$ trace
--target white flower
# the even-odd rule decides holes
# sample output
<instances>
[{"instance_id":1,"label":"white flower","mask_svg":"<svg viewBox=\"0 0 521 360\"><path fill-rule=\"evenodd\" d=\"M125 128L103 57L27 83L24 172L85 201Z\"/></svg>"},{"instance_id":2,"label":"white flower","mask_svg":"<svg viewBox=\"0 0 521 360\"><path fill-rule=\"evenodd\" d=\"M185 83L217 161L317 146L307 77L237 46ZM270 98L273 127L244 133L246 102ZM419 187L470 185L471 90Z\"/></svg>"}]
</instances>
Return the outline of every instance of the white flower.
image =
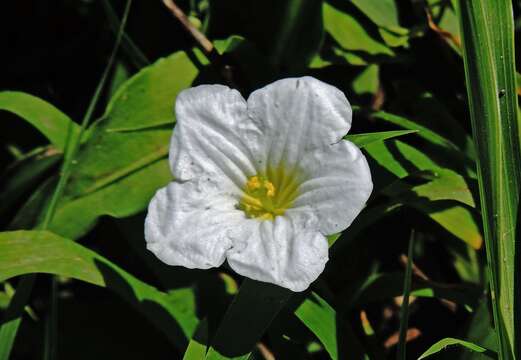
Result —
<instances>
[{"instance_id":1,"label":"white flower","mask_svg":"<svg viewBox=\"0 0 521 360\"><path fill-rule=\"evenodd\" d=\"M279 285L295 291L305 290L322 272L328 259L328 243L325 236L345 230L363 208L372 190L371 174L365 157L355 145L341 139L350 129L352 112L349 102L340 90L311 77L279 80L252 93L247 101L237 91L221 85L203 85L186 90L178 95L175 107L177 122L170 144L170 166L176 180L158 191L150 203L145 225L147 248L166 264L203 269L220 266L226 259L232 269L246 277Z\"/></svg>"}]
</instances>

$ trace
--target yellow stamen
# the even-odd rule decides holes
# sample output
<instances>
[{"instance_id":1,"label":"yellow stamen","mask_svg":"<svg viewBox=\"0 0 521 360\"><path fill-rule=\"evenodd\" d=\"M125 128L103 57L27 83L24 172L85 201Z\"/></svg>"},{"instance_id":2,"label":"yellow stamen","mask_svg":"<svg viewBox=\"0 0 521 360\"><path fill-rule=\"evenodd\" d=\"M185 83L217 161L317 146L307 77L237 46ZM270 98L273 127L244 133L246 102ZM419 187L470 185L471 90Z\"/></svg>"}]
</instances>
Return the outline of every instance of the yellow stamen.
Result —
<instances>
[{"instance_id":1,"label":"yellow stamen","mask_svg":"<svg viewBox=\"0 0 521 360\"><path fill-rule=\"evenodd\" d=\"M284 168L282 166L275 168L269 168L267 172L268 176L261 174L254 175L248 178L244 187L243 195L237 207L244 211L248 218L255 218L259 220L274 220L275 217L283 215L287 209L291 207L298 194L298 190L300 182L296 171L286 172Z\"/></svg>"}]
</instances>

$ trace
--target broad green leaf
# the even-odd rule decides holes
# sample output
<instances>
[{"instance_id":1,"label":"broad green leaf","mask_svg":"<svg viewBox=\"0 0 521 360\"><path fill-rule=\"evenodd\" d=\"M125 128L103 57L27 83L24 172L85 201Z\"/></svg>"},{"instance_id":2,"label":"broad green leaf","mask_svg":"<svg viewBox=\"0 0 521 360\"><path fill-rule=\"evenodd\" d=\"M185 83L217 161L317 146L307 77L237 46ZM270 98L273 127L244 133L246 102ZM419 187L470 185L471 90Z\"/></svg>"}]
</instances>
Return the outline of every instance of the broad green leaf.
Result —
<instances>
[{"instance_id":1,"label":"broad green leaf","mask_svg":"<svg viewBox=\"0 0 521 360\"><path fill-rule=\"evenodd\" d=\"M521 150L519 134L518 109L515 81L514 30L512 2L508 0L488 1L479 0L471 1L458 0L457 3L461 29L468 100L474 139L476 145L481 206L486 248L490 274L490 285L495 327L498 329L499 355L500 359L515 359L520 357L519 334L521 327L521 316L516 293L520 287L520 278L517 264L519 256L519 200L521 181Z\"/></svg>"},{"instance_id":2,"label":"broad green leaf","mask_svg":"<svg viewBox=\"0 0 521 360\"><path fill-rule=\"evenodd\" d=\"M69 277L107 288L115 292L127 301L163 331L172 344L183 349L197 326L197 319L195 315L195 307L190 289L180 289L173 293L166 294L139 280L103 257L69 239L64 238L47 231L15 231L0 233L0 281L21 275L36 273L47 273L62 276Z\"/></svg>"},{"instance_id":3,"label":"broad green leaf","mask_svg":"<svg viewBox=\"0 0 521 360\"><path fill-rule=\"evenodd\" d=\"M484 355L488 358L493 359L497 359L497 354L489 350L470 342L459 339L453 338L444 338L433 345L417 359L420 360L442 352L446 352L448 347L460 347L465 349L474 353L479 353Z\"/></svg>"},{"instance_id":4,"label":"broad green leaf","mask_svg":"<svg viewBox=\"0 0 521 360\"><path fill-rule=\"evenodd\" d=\"M295 311L297 318L318 338L325 349L333 360L344 359L349 353L349 358L356 359L365 359L364 351L355 336L351 328L345 323L340 320L335 310L322 298L317 294L313 292L305 299Z\"/></svg>"},{"instance_id":5,"label":"broad green leaf","mask_svg":"<svg viewBox=\"0 0 521 360\"><path fill-rule=\"evenodd\" d=\"M253 350L255 345L263 335L272 321L294 293L287 289L272 284L259 282L245 278L236 296L225 314L213 339L211 346L206 357L207 360L222 359L247 359Z\"/></svg>"},{"instance_id":6,"label":"broad green leaf","mask_svg":"<svg viewBox=\"0 0 521 360\"><path fill-rule=\"evenodd\" d=\"M8 111L17 115L28 122L41 132L57 149L63 152L68 140L73 137L77 137L79 133L79 126L73 122L70 118L55 107L49 103L39 98L23 92L8 91L0 92L0 110Z\"/></svg>"},{"instance_id":7,"label":"broad green leaf","mask_svg":"<svg viewBox=\"0 0 521 360\"><path fill-rule=\"evenodd\" d=\"M324 27L327 31L344 50L354 50L363 52L372 55L382 55L393 56L394 52L380 41L371 36L354 15L349 12L349 9L339 9L324 1L323 9L324 23Z\"/></svg>"},{"instance_id":8,"label":"broad green leaf","mask_svg":"<svg viewBox=\"0 0 521 360\"><path fill-rule=\"evenodd\" d=\"M410 130L396 130L394 131L390 131L370 133L356 134L349 134L344 137L345 140L349 140L360 148L364 148L370 144L377 142L381 142L393 138L398 137L409 134L415 133L418 131Z\"/></svg>"},{"instance_id":9,"label":"broad green leaf","mask_svg":"<svg viewBox=\"0 0 521 360\"><path fill-rule=\"evenodd\" d=\"M57 209L51 228L55 232L68 237L77 238L86 232L94 223L97 217L104 215L119 217L132 215L144 209L157 189L168 183L172 178L166 159L174 121L173 106L178 93L192 84L199 72L186 53L178 52L144 69L127 81L119 90L109 104L104 118L93 128L91 140L81 150L75 159L76 163L70 183L66 190L65 197ZM150 126L164 123L171 122L172 126L151 128L141 131L118 132L114 129Z\"/></svg>"}]
</instances>

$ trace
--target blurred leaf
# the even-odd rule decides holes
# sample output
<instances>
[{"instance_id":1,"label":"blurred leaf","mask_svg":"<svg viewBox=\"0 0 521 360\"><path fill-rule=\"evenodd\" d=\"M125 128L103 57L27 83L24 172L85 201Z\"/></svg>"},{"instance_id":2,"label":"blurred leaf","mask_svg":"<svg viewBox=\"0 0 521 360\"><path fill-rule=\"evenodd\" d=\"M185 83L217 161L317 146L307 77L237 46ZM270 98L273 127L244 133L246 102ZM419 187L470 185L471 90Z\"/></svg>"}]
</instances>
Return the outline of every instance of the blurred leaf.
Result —
<instances>
[{"instance_id":1,"label":"blurred leaf","mask_svg":"<svg viewBox=\"0 0 521 360\"><path fill-rule=\"evenodd\" d=\"M18 284L16 291L7 308L1 323L0 332L0 360L8 360L19 328L22 320L21 314L23 313L30 296L33 286L35 278L34 275L29 275L22 277ZM3 265L0 259L0 267Z\"/></svg>"},{"instance_id":2,"label":"blurred leaf","mask_svg":"<svg viewBox=\"0 0 521 360\"><path fill-rule=\"evenodd\" d=\"M420 360L426 358L439 353L446 350L447 348L455 346L458 347L462 347L472 352L476 353L480 353L487 356L487 358L493 359L497 359L497 354L491 351L470 342L454 338L444 338L433 345L417 359Z\"/></svg>"},{"instance_id":3,"label":"blurred leaf","mask_svg":"<svg viewBox=\"0 0 521 360\"><path fill-rule=\"evenodd\" d=\"M395 273L375 274L366 279L363 285L359 287L356 293L350 294L349 301L352 307L357 304L364 304L389 299L401 295L403 290L404 273ZM411 286L411 296L421 297L443 299L449 300L462 305L466 305L472 308L475 306L481 291L479 287L472 285L460 285L444 284L413 278Z\"/></svg>"},{"instance_id":4,"label":"blurred leaf","mask_svg":"<svg viewBox=\"0 0 521 360\"><path fill-rule=\"evenodd\" d=\"M483 237L478 222L479 218L474 214L472 210L451 201L435 201L427 202L419 200L417 201L412 201L408 204L417 209L425 214L455 236L472 246L475 250L480 249L483 243Z\"/></svg>"},{"instance_id":5,"label":"blurred leaf","mask_svg":"<svg viewBox=\"0 0 521 360\"><path fill-rule=\"evenodd\" d=\"M518 340L521 329L521 311L516 292L521 286L519 274L519 219L521 172L521 157L520 134L515 78L514 31L512 2L508 0L492 1L461 1L457 2L463 43L463 55L472 128L478 156L478 176L483 224L490 275L490 284L495 326L498 332L499 348L499 356L503 359L515 359L521 357L521 347Z\"/></svg>"},{"instance_id":6,"label":"blurred leaf","mask_svg":"<svg viewBox=\"0 0 521 360\"><path fill-rule=\"evenodd\" d=\"M362 24L360 24L357 18L346 9L340 9L335 7L327 2L324 2L323 8L324 22L324 27L344 50L357 50L372 55L384 55L393 56L394 52L380 41L369 34Z\"/></svg>"},{"instance_id":7,"label":"blurred leaf","mask_svg":"<svg viewBox=\"0 0 521 360\"><path fill-rule=\"evenodd\" d=\"M409 326L409 300L411 293L412 271L414 248L415 234L413 229L410 236L408 245L407 262L404 276L402 296L403 301L400 307L399 320L399 338L397 346L397 359L406 360L406 343L407 333Z\"/></svg>"},{"instance_id":8,"label":"blurred leaf","mask_svg":"<svg viewBox=\"0 0 521 360\"><path fill-rule=\"evenodd\" d=\"M247 359L253 350L255 345L264 334L272 321L294 293L291 291L273 284L265 283L245 278L237 294L225 314L213 339L209 350L206 359L210 360L217 359Z\"/></svg>"},{"instance_id":9,"label":"blurred leaf","mask_svg":"<svg viewBox=\"0 0 521 360\"><path fill-rule=\"evenodd\" d=\"M162 330L174 346L183 349L195 329L197 321L191 290L181 289L175 291L185 295L176 297L172 294L165 294L134 277L108 260L92 251L70 240L46 231L14 231L0 233L0 281L21 275L33 273L48 273L78 279L96 285L109 288L126 300L158 327Z\"/></svg>"},{"instance_id":10,"label":"blurred leaf","mask_svg":"<svg viewBox=\"0 0 521 360\"><path fill-rule=\"evenodd\" d=\"M388 131L371 133L359 134L349 134L344 137L344 139L349 141L353 143L359 147L359 148L363 148L367 146L372 143L385 141L385 140L409 134L415 133L418 131L410 130L398 130L394 131Z\"/></svg>"},{"instance_id":11,"label":"blurred leaf","mask_svg":"<svg viewBox=\"0 0 521 360\"><path fill-rule=\"evenodd\" d=\"M231 80L230 82L235 84L243 93L247 93L265 85L277 77L277 73L275 67L269 63L267 56L260 51L255 44L241 36L233 35L223 40L214 40L214 46L219 53L224 55L229 62L229 68Z\"/></svg>"},{"instance_id":12,"label":"blurred leaf","mask_svg":"<svg viewBox=\"0 0 521 360\"><path fill-rule=\"evenodd\" d=\"M357 95L371 94L375 94L379 87L379 65L373 64L367 67L354 79L353 84L353 89Z\"/></svg>"},{"instance_id":13,"label":"blurred leaf","mask_svg":"<svg viewBox=\"0 0 521 360\"><path fill-rule=\"evenodd\" d=\"M12 112L28 122L41 132L57 149L63 152L68 140L73 137L77 137L79 133L79 126L72 121L69 117L52 105L41 99L26 93L11 91L0 92L0 110Z\"/></svg>"},{"instance_id":14,"label":"blurred leaf","mask_svg":"<svg viewBox=\"0 0 521 360\"><path fill-rule=\"evenodd\" d=\"M416 174L419 178L422 175L430 177L429 181L423 184L411 186L400 179L381 191L388 196L399 197L402 201L413 200L417 198L426 199L431 201L444 200L454 200L471 207L476 207L473 197L466 180L460 175L449 169L439 169L434 172L428 172ZM415 173L410 176L414 177Z\"/></svg>"},{"instance_id":15,"label":"blurred leaf","mask_svg":"<svg viewBox=\"0 0 521 360\"><path fill-rule=\"evenodd\" d=\"M363 348L348 325L340 320L335 310L323 299L317 294L313 292L309 295L295 311L295 314L302 322L320 341L330 356L334 360L346 358L348 353L350 359L362 359L366 358Z\"/></svg>"},{"instance_id":16,"label":"blurred leaf","mask_svg":"<svg viewBox=\"0 0 521 360\"><path fill-rule=\"evenodd\" d=\"M322 0L266 0L262 1L250 0L229 0L227 1L210 1L210 8L207 33L210 38L224 38L234 35L240 35L256 44L262 52L267 55L270 64L283 72L302 72L320 48L323 35L322 12ZM302 36L303 32L307 36Z\"/></svg>"},{"instance_id":17,"label":"blurred leaf","mask_svg":"<svg viewBox=\"0 0 521 360\"><path fill-rule=\"evenodd\" d=\"M418 135L428 141L432 143L452 150L459 151L460 149L452 142L441 135L416 122L400 116L382 111L378 111L370 114L372 118L379 119L388 122L406 129L415 130L419 131Z\"/></svg>"},{"instance_id":18,"label":"blurred leaf","mask_svg":"<svg viewBox=\"0 0 521 360\"><path fill-rule=\"evenodd\" d=\"M122 43L121 45L124 51L129 58L137 69L140 69L150 64L150 62L144 54L128 35L129 34L124 33L122 37ZM121 26L121 22L109 1L103 0L101 3L105 11L110 26L113 32L117 34Z\"/></svg>"},{"instance_id":19,"label":"blurred leaf","mask_svg":"<svg viewBox=\"0 0 521 360\"><path fill-rule=\"evenodd\" d=\"M409 197L397 196L394 201L404 203L415 208L428 216L447 230L457 237L468 243L475 248L480 248L482 241L481 231L476 221L476 215L469 209L454 202L441 199L454 197L465 203L472 203L469 193L465 190L461 191L461 178L451 172L452 176L445 178L454 185L440 191L440 186L448 185L445 181L432 185L425 184L418 187L419 194L409 193ZM404 178L409 175L429 171L440 174L449 174L450 170L442 168L431 160L430 158L413 147L397 140L391 140L384 143L376 143L368 145L365 149L373 160L393 175L399 178ZM373 181L375 185L375 192L384 189L383 183L392 183L397 179L385 174L383 179L378 178L378 169L373 168ZM429 197L436 200L430 202ZM468 190L468 185L463 188Z\"/></svg>"},{"instance_id":20,"label":"blurred leaf","mask_svg":"<svg viewBox=\"0 0 521 360\"><path fill-rule=\"evenodd\" d=\"M6 170L1 176L0 209L0 217L5 219L7 214L12 211L19 201L26 195L27 191L36 186L48 170L55 166L62 157L50 148L45 148L33 154L18 161Z\"/></svg>"},{"instance_id":21,"label":"blurred leaf","mask_svg":"<svg viewBox=\"0 0 521 360\"><path fill-rule=\"evenodd\" d=\"M398 10L394 0L351 0L351 2L378 26L388 28L386 29L397 31L408 31L400 27Z\"/></svg>"},{"instance_id":22,"label":"blurred leaf","mask_svg":"<svg viewBox=\"0 0 521 360\"><path fill-rule=\"evenodd\" d=\"M466 326L466 330L463 332L465 339L471 342L482 346L495 352L497 352L498 343L496 331L494 329L492 316L488 297L482 296L481 300L469 323ZM458 359L463 360L475 360L478 354L467 351L463 351Z\"/></svg>"}]
</instances>

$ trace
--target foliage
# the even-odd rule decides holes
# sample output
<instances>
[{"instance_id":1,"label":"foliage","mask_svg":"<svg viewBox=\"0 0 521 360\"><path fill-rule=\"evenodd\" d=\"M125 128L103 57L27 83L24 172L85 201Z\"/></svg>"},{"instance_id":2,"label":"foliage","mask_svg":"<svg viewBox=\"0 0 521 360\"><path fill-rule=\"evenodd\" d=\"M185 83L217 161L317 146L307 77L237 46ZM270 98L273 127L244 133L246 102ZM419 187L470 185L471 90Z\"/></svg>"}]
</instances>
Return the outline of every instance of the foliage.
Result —
<instances>
[{"instance_id":1,"label":"foliage","mask_svg":"<svg viewBox=\"0 0 521 360\"><path fill-rule=\"evenodd\" d=\"M61 0L49 5L53 14L38 6L27 16L22 4L13 3L3 12L11 18L3 22L14 33L12 50L6 51L0 90L0 284L0 358L76 358L273 359L370 359L440 357L454 359L487 358L518 359L517 331L520 327L517 230L520 165L518 102L520 75L515 72L514 37L520 30L520 2L497 1L297 0L178 1L192 23L215 46L211 53L200 50L197 42L160 2L133 2L126 28L125 1L73 2ZM368 158L375 188L366 208L346 231L329 237L330 259L325 271L308 292L298 293L238 276L226 266L206 271L168 267L146 251L143 236L144 214L153 194L172 179L167 160L170 136L175 125L174 105L177 94L196 84L221 83L237 89L245 96L277 78L311 75L343 90L353 107L353 130L344 138L357 144ZM54 26L70 26L64 36L56 38ZM121 47L112 64L107 49ZM107 84L99 79L105 66ZM100 90L91 98L97 83Z\"/></svg>"}]
</instances>

